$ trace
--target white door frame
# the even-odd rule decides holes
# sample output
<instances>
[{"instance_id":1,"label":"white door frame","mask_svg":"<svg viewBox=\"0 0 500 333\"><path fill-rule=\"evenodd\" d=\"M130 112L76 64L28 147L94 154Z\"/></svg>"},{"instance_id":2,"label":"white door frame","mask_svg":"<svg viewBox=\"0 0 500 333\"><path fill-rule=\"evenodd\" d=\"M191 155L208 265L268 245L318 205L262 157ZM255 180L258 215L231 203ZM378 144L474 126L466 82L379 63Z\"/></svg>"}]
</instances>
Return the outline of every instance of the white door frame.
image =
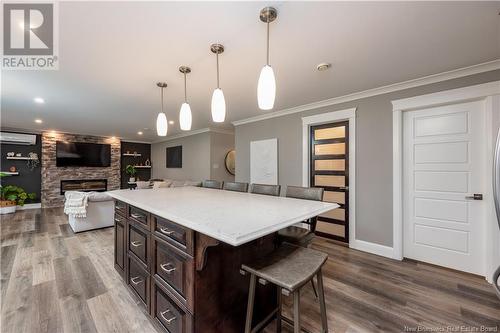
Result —
<instances>
[{"instance_id":1,"label":"white door frame","mask_svg":"<svg viewBox=\"0 0 500 333\"><path fill-rule=\"evenodd\" d=\"M403 260L403 173L402 156L403 152L402 148L403 128L402 124L403 112L444 105L477 100L481 100L485 101L486 110L485 111L487 154L487 158L485 170L487 184L492 184L492 177L493 159L492 155L493 147L493 135L491 121L493 114L493 100L500 95L500 81L493 82L445 91L430 94L392 101L393 109L393 243L394 259ZM493 211L494 206L491 185L486 187L485 200L487 207L487 222L485 228L485 242L486 278L490 282L494 267L493 259L494 243L498 241L498 235L496 240L491 237L488 231L497 230L495 218Z\"/></svg>"},{"instance_id":2,"label":"white door frame","mask_svg":"<svg viewBox=\"0 0 500 333\"><path fill-rule=\"evenodd\" d=\"M302 168L303 172L302 179L302 185L306 187L310 186L309 178L309 162L310 150L309 133L311 125L312 126L342 121L349 121L349 154L349 208L348 212L349 216L349 245L355 240L355 156L355 116L356 108L350 108L348 109L340 110L306 117L302 117L302 136L303 142L302 153L303 157Z\"/></svg>"}]
</instances>

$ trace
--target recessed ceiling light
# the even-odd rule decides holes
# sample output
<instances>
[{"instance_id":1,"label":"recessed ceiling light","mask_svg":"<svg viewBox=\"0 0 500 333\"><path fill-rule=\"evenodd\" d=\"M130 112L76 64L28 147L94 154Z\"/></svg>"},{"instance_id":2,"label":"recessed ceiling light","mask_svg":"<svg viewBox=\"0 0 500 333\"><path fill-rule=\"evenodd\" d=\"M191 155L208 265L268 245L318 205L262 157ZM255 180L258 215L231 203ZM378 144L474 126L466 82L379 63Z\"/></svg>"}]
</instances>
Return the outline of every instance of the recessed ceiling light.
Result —
<instances>
[{"instance_id":1,"label":"recessed ceiling light","mask_svg":"<svg viewBox=\"0 0 500 333\"><path fill-rule=\"evenodd\" d=\"M41 124L43 121L40 119L35 119L35 122L39 124Z\"/></svg>"},{"instance_id":2,"label":"recessed ceiling light","mask_svg":"<svg viewBox=\"0 0 500 333\"><path fill-rule=\"evenodd\" d=\"M325 71L331 68L331 63L321 63L317 65L317 70L320 71Z\"/></svg>"},{"instance_id":3,"label":"recessed ceiling light","mask_svg":"<svg viewBox=\"0 0 500 333\"><path fill-rule=\"evenodd\" d=\"M171 119L168 123L171 125L173 125L175 122L172 120Z\"/></svg>"},{"instance_id":4,"label":"recessed ceiling light","mask_svg":"<svg viewBox=\"0 0 500 333\"><path fill-rule=\"evenodd\" d=\"M44 99L40 97L35 97L34 100L35 103L41 104L45 103Z\"/></svg>"},{"instance_id":5,"label":"recessed ceiling light","mask_svg":"<svg viewBox=\"0 0 500 333\"><path fill-rule=\"evenodd\" d=\"M143 132L142 131L138 131L137 134L139 135L143 135Z\"/></svg>"}]
</instances>

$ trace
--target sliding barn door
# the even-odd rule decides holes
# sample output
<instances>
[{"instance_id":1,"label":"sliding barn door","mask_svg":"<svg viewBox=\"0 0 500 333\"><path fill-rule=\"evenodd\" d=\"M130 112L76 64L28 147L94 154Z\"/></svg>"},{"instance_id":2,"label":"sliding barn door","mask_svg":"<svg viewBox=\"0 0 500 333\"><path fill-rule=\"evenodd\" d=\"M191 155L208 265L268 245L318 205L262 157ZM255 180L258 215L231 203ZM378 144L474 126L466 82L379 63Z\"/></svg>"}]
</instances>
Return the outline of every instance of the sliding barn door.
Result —
<instances>
[{"instance_id":1,"label":"sliding barn door","mask_svg":"<svg viewBox=\"0 0 500 333\"><path fill-rule=\"evenodd\" d=\"M349 177L348 172L349 168L348 151L349 125L348 121L333 123L310 127L310 150L311 154L310 163L310 182L311 186L324 188L324 201L340 204L339 208L329 211L319 216L317 225L316 234L344 242L348 243L349 228L348 215L349 197L348 193L349 189Z\"/></svg>"}]
</instances>

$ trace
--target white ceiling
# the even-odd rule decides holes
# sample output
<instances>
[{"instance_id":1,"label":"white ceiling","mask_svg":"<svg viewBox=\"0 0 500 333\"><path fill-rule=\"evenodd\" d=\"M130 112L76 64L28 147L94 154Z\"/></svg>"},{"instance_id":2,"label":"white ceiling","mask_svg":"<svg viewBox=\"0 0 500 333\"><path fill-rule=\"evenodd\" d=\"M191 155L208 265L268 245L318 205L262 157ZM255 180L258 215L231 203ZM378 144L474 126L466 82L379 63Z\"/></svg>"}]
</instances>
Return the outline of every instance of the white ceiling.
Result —
<instances>
[{"instance_id":1,"label":"white ceiling","mask_svg":"<svg viewBox=\"0 0 500 333\"><path fill-rule=\"evenodd\" d=\"M158 141L154 128L159 106L159 89L155 84L159 80L168 82L166 96L168 117L177 122L169 128L169 135L179 133L178 112L183 99L183 76L178 71L179 65L189 65L193 71L188 76L188 97L193 113L193 130L213 126L210 114L210 97L216 83L215 57L208 48L212 42L221 42L227 49L221 56L221 87L225 94L228 114L224 126L231 127L230 122L262 114L257 106L256 88L259 72L265 61L265 25L258 19L259 9L270 4L278 8L278 18L271 26L271 62L277 78L277 93L275 111L338 96L489 61L500 58L500 2L364 2L345 3L339 2L118 2L61 2L59 10L60 22L59 71L2 71L1 127L43 130L48 129L97 135L113 135L133 140ZM318 72L315 68L319 62L332 62L330 71ZM43 97L47 103L42 105L33 103L35 96ZM34 118L43 118L43 124L34 124ZM143 136L136 135L139 130L145 131Z\"/></svg>"}]
</instances>

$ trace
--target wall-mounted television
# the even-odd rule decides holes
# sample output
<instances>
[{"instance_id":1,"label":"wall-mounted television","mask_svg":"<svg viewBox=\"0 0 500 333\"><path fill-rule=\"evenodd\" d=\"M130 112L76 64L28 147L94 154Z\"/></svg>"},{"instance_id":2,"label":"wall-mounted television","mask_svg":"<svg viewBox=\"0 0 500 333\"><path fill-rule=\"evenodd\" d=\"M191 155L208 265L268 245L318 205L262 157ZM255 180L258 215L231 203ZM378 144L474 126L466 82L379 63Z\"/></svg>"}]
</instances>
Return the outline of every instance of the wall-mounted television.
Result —
<instances>
[{"instance_id":1,"label":"wall-mounted television","mask_svg":"<svg viewBox=\"0 0 500 333\"><path fill-rule=\"evenodd\" d=\"M59 167L109 167L111 163L111 144L105 144L87 143L79 142L74 142L56 141L56 166Z\"/></svg>"}]
</instances>

